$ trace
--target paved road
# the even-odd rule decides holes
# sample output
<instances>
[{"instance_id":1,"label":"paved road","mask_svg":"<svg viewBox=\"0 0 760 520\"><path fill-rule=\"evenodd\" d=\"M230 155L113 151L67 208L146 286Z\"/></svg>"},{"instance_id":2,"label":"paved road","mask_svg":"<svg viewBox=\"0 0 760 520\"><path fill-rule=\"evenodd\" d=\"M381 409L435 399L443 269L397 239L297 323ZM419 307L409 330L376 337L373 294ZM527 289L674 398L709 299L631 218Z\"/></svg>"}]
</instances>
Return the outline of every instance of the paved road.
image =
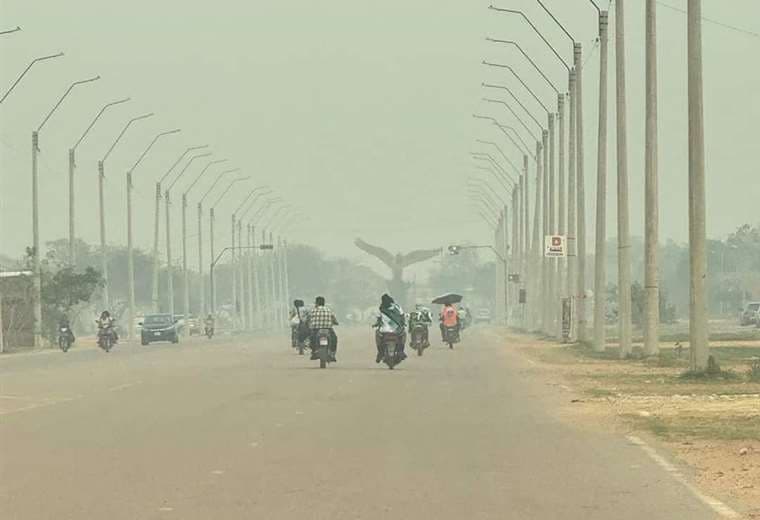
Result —
<instances>
[{"instance_id":1,"label":"paved road","mask_svg":"<svg viewBox=\"0 0 760 520\"><path fill-rule=\"evenodd\" d=\"M577 430L550 414L558 399L551 387L532 378L528 367L492 331L472 332L454 352L439 346L391 371L375 366L367 331L344 331L338 364L322 371L274 339L191 341L179 345L119 346L109 354L94 350L24 356L0 358L0 510L4 519L389 519L647 519L705 519L717 517L640 449L622 437Z\"/></svg>"}]
</instances>

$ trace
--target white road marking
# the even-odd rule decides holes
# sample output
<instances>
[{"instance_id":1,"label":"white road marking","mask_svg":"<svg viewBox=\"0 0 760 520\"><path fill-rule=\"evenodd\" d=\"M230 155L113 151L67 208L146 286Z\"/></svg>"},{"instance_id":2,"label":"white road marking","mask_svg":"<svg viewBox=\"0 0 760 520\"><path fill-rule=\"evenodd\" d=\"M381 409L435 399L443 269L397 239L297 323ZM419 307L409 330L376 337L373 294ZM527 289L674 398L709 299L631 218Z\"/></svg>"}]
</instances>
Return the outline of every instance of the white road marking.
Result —
<instances>
[{"instance_id":1,"label":"white road marking","mask_svg":"<svg viewBox=\"0 0 760 520\"><path fill-rule=\"evenodd\" d=\"M671 474L671 476L685 487L699 500L710 507L722 518L737 519L741 518L739 514L722 502L703 493L688 481L686 477L672 464L659 454L650 446L637 436L630 435L626 438L633 444L639 447L652 459L661 467Z\"/></svg>"},{"instance_id":2,"label":"white road marking","mask_svg":"<svg viewBox=\"0 0 760 520\"><path fill-rule=\"evenodd\" d=\"M249 444L250 447L254 447L254 448L259 446L259 443L257 442L253 442Z\"/></svg>"},{"instance_id":3,"label":"white road marking","mask_svg":"<svg viewBox=\"0 0 760 520\"><path fill-rule=\"evenodd\" d=\"M216 475L220 475L224 474L224 471L222 470L215 470L211 471L211 474Z\"/></svg>"},{"instance_id":4,"label":"white road marking","mask_svg":"<svg viewBox=\"0 0 760 520\"><path fill-rule=\"evenodd\" d=\"M161 507L157 510L163 512L169 512L174 510L174 508L170 507Z\"/></svg>"},{"instance_id":5,"label":"white road marking","mask_svg":"<svg viewBox=\"0 0 760 520\"><path fill-rule=\"evenodd\" d=\"M40 402L35 402L23 407L12 410L9 410L0 412L0 416L10 415L40 408L50 407L62 403L70 402L76 400L81 399L83 395L80 395L68 398L52 399L47 399ZM20 400L24 400L24 398L17 398ZM27 399L31 400L32 398Z\"/></svg>"},{"instance_id":6,"label":"white road marking","mask_svg":"<svg viewBox=\"0 0 760 520\"><path fill-rule=\"evenodd\" d=\"M527 362L534 366L538 365L537 364L536 362L531 359L527 358L525 358Z\"/></svg>"},{"instance_id":7,"label":"white road marking","mask_svg":"<svg viewBox=\"0 0 760 520\"><path fill-rule=\"evenodd\" d=\"M142 383L142 381L136 381L134 382L126 383L109 388L108 387L108 391L113 392L123 390L130 387L138 385Z\"/></svg>"},{"instance_id":8,"label":"white road marking","mask_svg":"<svg viewBox=\"0 0 760 520\"><path fill-rule=\"evenodd\" d=\"M295 414L298 415L304 415L304 412L302 411L296 411Z\"/></svg>"}]
</instances>

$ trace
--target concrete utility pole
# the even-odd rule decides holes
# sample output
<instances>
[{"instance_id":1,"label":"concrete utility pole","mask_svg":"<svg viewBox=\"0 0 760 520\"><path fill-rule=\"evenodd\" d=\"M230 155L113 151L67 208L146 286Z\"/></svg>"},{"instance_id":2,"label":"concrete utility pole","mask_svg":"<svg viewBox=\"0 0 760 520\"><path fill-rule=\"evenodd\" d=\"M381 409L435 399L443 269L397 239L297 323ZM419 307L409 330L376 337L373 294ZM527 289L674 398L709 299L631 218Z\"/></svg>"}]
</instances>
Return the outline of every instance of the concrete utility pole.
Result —
<instances>
[{"instance_id":1,"label":"concrete utility pole","mask_svg":"<svg viewBox=\"0 0 760 520\"><path fill-rule=\"evenodd\" d=\"M523 201L522 207L523 209L523 234L523 257L522 264L524 267L524 272L525 280L523 284L526 291L526 302L524 306L523 326L525 330L529 330L531 316L529 312L532 304L532 300L535 296L532 292L531 288L533 275L532 269L531 244L530 232L529 181L529 159L528 155L523 155L523 176L524 180L522 193Z\"/></svg>"},{"instance_id":2,"label":"concrete utility pole","mask_svg":"<svg viewBox=\"0 0 760 520\"><path fill-rule=\"evenodd\" d=\"M276 250L273 250L270 256L272 283L272 301L273 323L276 328L280 326L278 314L277 310L279 306L280 295L278 293L278 288L277 279L278 275L277 271ZM275 243L272 231L269 231L269 243L274 245Z\"/></svg>"},{"instance_id":3,"label":"concrete utility pole","mask_svg":"<svg viewBox=\"0 0 760 520\"><path fill-rule=\"evenodd\" d=\"M203 202L214 189L222 178L224 176L230 173L238 172L241 168L235 168L223 171L219 174L209 188L200 199L197 205L198 253L199 279L199 314L205 314L207 310L204 271L203 248ZM213 261L213 257L210 259Z\"/></svg>"},{"instance_id":4,"label":"concrete utility pole","mask_svg":"<svg viewBox=\"0 0 760 520\"><path fill-rule=\"evenodd\" d=\"M576 207L577 203L576 192L576 155L577 149L576 142L577 120L576 97L575 92L576 76L575 71L571 71L569 79L569 126L568 149L568 184L567 247L568 251L567 264L567 282L568 286L567 293L571 299L571 305L575 314L579 305L576 297L577 293L577 251L576 234L577 222ZM574 332L571 325L570 338L575 337ZM577 322L574 316L571 322Z\"/></svg>"},{"instance_id":5,"label":"concrete utility pole","mask_svg":"<svg viewBox=\"0 0 760 520\"><path fill-rule=\"evenodd\" d=\"M165 206L166 228L166 245L167 277L167 287L168 309L169 313L173 316L176 314L175 309L174 293L172 252L171 245L171 224L170 220L171 210L170 191L167 189L165 193Z\"/></svg>"},{"instance_id":6,"label":"concrete utility pole","mask_svg":"<svg viewBox=\"0 0 760 520\"><path fill-rule=\"evenodd\" d=\"M159 285L160 263L159 259L160 219L161 186L168 177L187 155L192 151L207 148L209 145L202 145L187 148L160 179L156 183L155 198L153 260L152 287L152 306L154 312L159 312L160 303L159 302Z\"/></svg>"},{"instance_id":7,"label":"concrete utility pole","mask_svg":"<svg viewBox=\"0 0 760 520\"><path fill-rule=\"evenodd\" d=\"M606 229L607 177L608 114L608 11L600 11L598 20L599 24L600 62L598 125L597 176L595 253L593 349L598 352L604 351L606 347L606 247L607 233Z\"/></svg>"},{"instance_id":8,"label":"concrete utility pole","mask_svg":"<svg viewBox=\"0 0 760 520\"><path fill-rule=\"evenodd\" d=\"M220 159L209 162L197 176L184 192L182 196L182 226L183 278L184 283L183 300L183 310L186 320L190 317L190 282L187 252L187 197L189 193L211 166L226 162L228 159ZM189 328L184 328L184 334L189 335Z\"/></svg>"},{"instance_id":9,"label":"concrete utility pole","mask_svg":"<svg viewBox=\"0 0 760 520\"><path fill-rule=\"evenodd\" d=\"M702 32L701 22L702 18L701 0L688 0L687 8L688 30L688 74L689 138L689 234L691 294L690 303L690 365L692 370L706 370L708 361L709 351L707 300L706 215L704 132Z\"/></svg>"},{"instance_id":10,"label":"concrete utility pole","mask_svg":"<svg viewBox=\"0 0 760 520\"><path fill-rule=\"evenodd\" d=\"M646 123L645 138L646 142L645 159L645 285L646 295L644 333L644 355L649 356L657 355L659 351L659 286L658 263L659 212L658 173L658 108L657 61L656 0L646 0Z\"/></svg>"},{"instance_id":11,"label":"concrete utility pole","mask_svg":"<svg viewBox=\"0 0 760 520\"><path fill-rule=\"evenodd\" d=\"M34 291L33 302L33 311L34 323L33 327L35 347L40 347L42 343L42 279L41 252L39 229L39 183L38 168L39 134L47 122L75 87L98 80L100 76L72 83L45 117L36 130L32 132L32 216L33 238L33 287ZM24 75L38 59L32 62L0 101L0 104Z\"/></svg>"},{"instance_id":12,"label":"concrete utility pole","mask_svg":"<svg viewBox=\"0 0 760 520\"><path fill-rule=\"evenodd\" d=\"M544 246L545 236L549 234L549 158L548 131L544 130L542 134L543 159L541 200L542 208L542 232L539 241L539 247L540 263L542 267L541 275L542 281L542 298L541 329L544 334L549 335L552 329L551 322L551 308L552 304L550 262L544 253Z\"/></svg>"},{"instance_id":13,"label":"concrete utility pole","mask_svg":"<svg viewBox=\"0 0 760 520\"><path fill-rule=\"evenodd\" d=\"M534 262L533 291L536 295L533 301L531 316L532 314L531 325L534 330L540 330L541 326L541 307L544 302L542 287L544 282L540 279L541 275L543 262L542 247L543 242L541 234L542 196L543 175L542 162L542 147L540 142L536 142L536 156L537 160L536 175L535 201L533 227L533 235L531 252L532 262Z\"/></svg>"},{"instance_id":14,"label":"concrete utility pole","mask_svg":"<svg viewBox=\"0 0 760 520\"><path fill-rule=\"evenodd\" d=\"M213 262L216 257L215 242L215 209L235 185L239 182L245 181L250 179L250 177L232 179L226 188L211 206L209 212L210 259ZM211 311L215 313L217 308L217 304L216 299L217 295L216 288L216 284L210 279L211 301L212 299Z\"/></svg>"},{"instance_id":15,"label":"concrete utility pole","mask_svg":"<svg viewBox=\"0 0 760 520\"><path fill-rule=\"evenodd\" d=\"M210 156L212 153L205 153L192 156L185 166L173 180L165 191L166 213L166 232L167 278L168 297L171 314L175 314L173 274L173 262L171 254L171 229L170 218L171 212L170 193L175 184L182 178L185 173L193 163L197 159ZM186 206L186 196L183 195L183 207ZM184 233L183 234L183 242L185 242ZM183 243L183 249L186 247ZM185 220L184 214L182 219Z\"/></svg>"},{"instance_id":16,"label":"concrete utility pole","mask_svg":"<svg viewBox=\"0 0 760 520\"><path fill-rule=\"evenodd\" d=\"M134 337L134 325L136 313L135 294L134 259L133 248L132 205L133 173L137 167L160 138L164 136L180 132L179 128L174 130L163 132L157 135L150 143L134 164L128 171L126 175L127 215L127 237L128 259L128 328L128 339L132 340Z\"/></svg>"},{"instance_id":17,"label":"concrete utility pole","mask_svg":"<svg viewBox=\"0 0 760 520\"><path fill-rule=\"evenodd\" d=\"M104 185L105 177L105 173L104 166L106 161L132 124L138 121L153 117L155 113L149 113L133 118L127 122L114 142L104 156L98 163L99 199L101 255L101 262L102 274L104 282L103 291L103 304L106 308L110 306L108 265L106 236L105 217Z\"/></svg>"},{"instance_id":18,"label":"concrete utility pole","mask_svg":"<svg viewBox=\"0 0 760 520\"><path fill-rule=\"evenodd\" d=\"M585 342L587 338L586 297L586 229L585 204L584 127L583 104L583 74L582 47L580 43L574 43L574 54L576 78L576 105L577 115L576 119L577 129L576 135L577 155L576 183L577 203L577 292L578 303L577 307L578 341Z\"/></svg>"},{"instance_id":19,"label":"concrete utility pole","mask_svg":"<svg viewBox=\"0 0 760 520\"><path fill-rule=\"evenodd\" d=\"M558 183L558 215L557 230L559 235L566 236L567 231L566 226L566 217L567 213L566 202L565 154L565 129L564 106L565 99L563 95L558 94L558 113L559 135L559 160ZM556 332L557 338L562 338L562 302L567 296L565 277L566 265L566 258L559 258L557 261L557 276L556 283L559 300L557 320L557 328Z\"/></svg>"},{"instance_id":20,"label":"concrete utility pole","mask_svg":"<svg viewBox=\"0 0 760 520\"><path fill-rule=\"evenodd\" d=\"M631 295L631 264L629 210L629 193L627 143L627 123L625 57L625 25L624 10L625 0L617 0L615 10L616 32L616 69L617 133L617 201L618 223L618 289L619 331L620 358L630 356L632 349L631 312L632 308Z\"/></svg>"},{"instance_id":21,"label":"concrete utility pole","mask_svg":"<svg viewBox=\"0 0 760 520\"><path fill-rule=\"evenodd\" d=\"M550 114L548 122L549 142L550 153L549 156L548 179L548 234L552 235L557 233L556 221L555 166L555 123L554 114ZM555 335L559 304L557 278L557 263L555 258L548 258L550 298L549 307L549 323L546 331L549 336Z\"/></svg>"},{"instance_id":22,"label":"concrete utility pole","mask_svg":"<svg viewBox=\"0 0 760 520\"><path fill-rule=\"evenodd\" d=\"M106 110L113 106L121 104L130 101L130 98L127 98L106 104L97 114L81 136L69 150L69 159L68 163L69 171L69 265L74 266L76 262L75 239L76 241L75 220L75 191L76 150L83 141Z\"/></svg>"},{"instance_id":23,"label":"concrete utility pole","mask_svg":"<svg viewBox=\"0 0 760 520\"><path fill-rule=\"evenodd\" d=\"M253 227L249 222L246 227L246 233L248 249L246 257L245 267L247 279L248 290L246 293L247 308L248 312L246 319L250 329L255 329L254 322L255 317L254 302L255 285L253 279L253 249L254 245L253 232Z\"/></svg>"}]
</instances>

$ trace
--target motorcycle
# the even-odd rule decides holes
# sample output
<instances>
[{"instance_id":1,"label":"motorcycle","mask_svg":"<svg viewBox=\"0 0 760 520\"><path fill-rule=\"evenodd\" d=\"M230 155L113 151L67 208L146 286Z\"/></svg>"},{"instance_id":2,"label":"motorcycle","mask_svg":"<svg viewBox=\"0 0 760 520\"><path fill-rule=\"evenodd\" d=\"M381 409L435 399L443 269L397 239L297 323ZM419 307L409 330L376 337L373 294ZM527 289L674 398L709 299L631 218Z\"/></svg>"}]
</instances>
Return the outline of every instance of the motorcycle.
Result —
<instances>
[{"instance_id":1,"label":"motorcycle","mask_svg":"<svg viewBox=\"0 0 760 520\"><path fill-rule=\"evenodd\" d=\"M383 362L387 365L389 369L393 369L397 365L403 360L401 345L401 336L394 332L380 332L380 342L383 354Z\"/></svg>"},{"instance_id":2,"label":"motorcycle","mask_svg":"<svg viewBox=\"0 0 760 520\"><path fill-rule=\"evenodd\" d=\"M59 326L58 344L60 349L65 353L69 350L73 342L73 334L69 327L65 325Z\"/></svg>"},{"instance_id":3,"label":"motorcycle","mask_svg":"<svg viewBox=\"0 0 760 520\"><path fill-rule=\"evenodd\" d=\"M460 335L458 327L454 326L455 327L444 327L444 343L448 344L450 349L453 349L453 345L460 342Z\"/></svg>"},{"instance_id":4,"label":"motorcycle","mask_svg":"<svg viewBox=\"0 0 760 520\"><path fill-rule=\"evenodd\" d=\"M303 355L307 347L309 341L308 337L304 338L302 337L301 332L298 327L291 327L291 344L294 349L297 350L299 355Z\"/></svg>"},{"instance_id":5,"label":"motorcycle","mask_svg":"<svg viewBox=\"0 0 760 520\"><path fill-rule=\"evenodd\" d=\"M426 339L426 333L427 327L422 324L417 324L412 327L411 336L411 347L418 352L418 356L422 356L424 349L430 345Z\"/></svg>"},{"instance_id":6,"label":"motorcycle","mask_svg":"<svg viewBox=\"0 0 760 520\"><path fill-rule=\"evenodd\" d=\"M315 345L317 356L320 362L320 368L324 369L331 360L331 350L330 346L331 338L331 333L330 329L319 329L316 334L316 345Z\"/></svg>"},{"instance_id":7,"label":"motorcycle","mask_svg":"<svg viewBox=\"0 0 760 520\"><path fill-rule=\"evenodd\" d=\"M99 328L97 342L99 347L105 351L109 353L115 342L115 335L112 326L102 326Z\"/></svg>"},{"instance_id":8,"label":"motorcycle","mask_svg":"<svg viewBox=\"0 0 760 520\"><path fill-rule=\"evenodd\" d=\"M210 326L205 326L204 331L204 333L208 339L212 339L212 338L214 335L215 330L214 327Z\"/></svg>"}]
</instances>

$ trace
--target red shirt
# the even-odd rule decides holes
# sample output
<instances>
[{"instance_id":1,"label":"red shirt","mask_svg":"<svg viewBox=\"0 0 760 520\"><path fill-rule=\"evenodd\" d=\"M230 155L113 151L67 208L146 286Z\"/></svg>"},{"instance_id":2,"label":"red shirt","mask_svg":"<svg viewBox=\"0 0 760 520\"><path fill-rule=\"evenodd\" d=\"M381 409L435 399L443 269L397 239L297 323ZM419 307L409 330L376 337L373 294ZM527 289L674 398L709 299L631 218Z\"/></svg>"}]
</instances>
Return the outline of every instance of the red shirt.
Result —
<instances>
[{"instance_id":1,"label":"red shirt","mask_svg":"<svg viewBox=\"0 0 760 520\"><path fill-rule=\"evenodd\" d=\"M444 326L449 327L453 327L457 325L458 321L458 314L456 308L452 306L447 306L442 309L441 314L442 321Z\"/></svg>"}]
</instances>

